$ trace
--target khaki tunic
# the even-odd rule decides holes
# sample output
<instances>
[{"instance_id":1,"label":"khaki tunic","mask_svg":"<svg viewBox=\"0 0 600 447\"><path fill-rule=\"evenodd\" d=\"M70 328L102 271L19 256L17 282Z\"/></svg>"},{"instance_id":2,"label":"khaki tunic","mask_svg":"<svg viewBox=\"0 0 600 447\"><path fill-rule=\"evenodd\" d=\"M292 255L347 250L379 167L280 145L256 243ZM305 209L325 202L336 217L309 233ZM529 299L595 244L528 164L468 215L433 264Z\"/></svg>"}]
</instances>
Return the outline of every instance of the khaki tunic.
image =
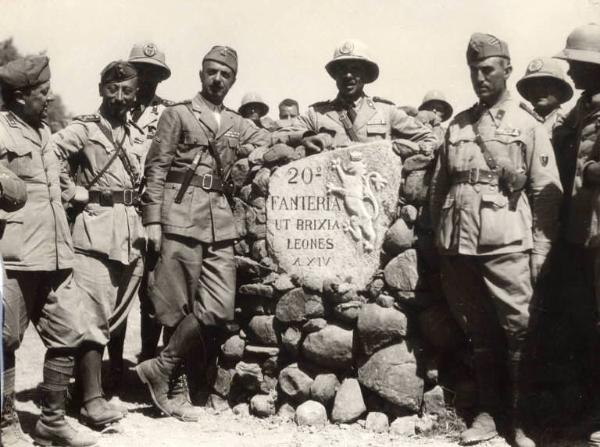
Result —
<instances>
[{"instance_id":1,"label":"khaki tunic","mask_svg":"<svg viewBox=\"0 0 600 447\"><path fill-rule=\"evenodd\" d=\"M12 212L0 211L0 220L7 222L4 235L0 242L0 252L3 256L4 266L7 270L48 271L71 268L73 260L72 243L65 212L61 202L61 196L59 174L60 170L49 128L44 126L37 132L11 112L0 112L0 163L9 169L26 183L26 187L28 200L24 207Z\"/></svg>"},{"instance_id":2,"label":"khaki tunic","mask_svg":"<svg viewBox=\"0 0 600 447\"><path fill-rule=\"evenodd\" d=\"M231 240L238 237L231 209L224 195L220 192L205 190L199 187L190 186L180 204L173 203L181 184L166 182L167 172L184 173L192 163L197 151L201 151L200 163L195 172L197 175L216 174L216 163L207 148L209 138L214 138L217 150L221 159L223 171L227 175L236 159L248 156L251 151L260 146L267 144L268 132L258 128L251 122L243 118L237 113L226 108L222 109L220 127L202 96L198 94L191 102L193 115L185 104L178 104L166 109L160 118L157 132L147 157L145 170L146 182L146 190L142 197L142 213L144 224L161 223L163 232L191 238L208 243L216 241Z\"/></svg>"},{"instance_id":3,"label":"khaki tunic","mask_svg":"<svg viewBox=\"0 0 600 447\"><path fill-rule=\"evenodd\" d=\"M507 93L494 107L487 109L472 108L459 114L450 123L446 136L446 145L440 151L431 186L431 213L439 247L443 254L482 255L492 255L525 251L532 249L534 253L547 254L558 229L558 216L562 192L552 146L544 128L514 100ZM457 172L473 169L490 170L476 141L475 125L479 117L479 133L499 165L508 165L528 176L525 190L518 199L516 211L510 211L507 196L500 191L498 186L489 184L453 183L453 175Z\"/></svg>"},{"instance_id":4,"label":"khaki tunic","mask_svg":"<svg viewBox=\"0 0 600 447\"><path fill-rule=\"evenodd\" d=\"M362 96L355 105L356 117L353 124L356 133L361 142L366 142L387 139L407 139L418 143L423 153L432 153L440 144L429 128L388 101L376 97ZM342 104L339 98L329 101L319 102L310 107L307 114L300 116L298 121L288 128L276 132L273 142L283 142L293 146L298 145L304 136L325 132L333 135L333 147L342 147L355 144L348 135L340 119L338 111L342 109Z\"/></svg>"},{"instance_id":5,"label":"khaki tunic","mask_svg":"<svg viewBox=\"0 0 600 447\"><path fill-rule=\"evenodd\" d=\"M145 232L139 215L135 207L116 204L110 208L96 203L89 203L77 217L73 227L73 243L77 251L88 252L107 256L109 260L129 264L141 256L145 246ZM85 187L106 164L116 150L99 126L110 129L110 125L101 115L87 115L75 120L64 129L53 135L59 157L63 162L63 168L72 172L63 172L61 179L63 190L63 199L68 202L74 197L76 186ZM142 170L140 163L143 153L144 136L135 125L131 124L124 128L126 135L123 146L137 179L134 184L119 156L114 160L108 169L93 186L92 190L108 191L137 189ZM123 136L113 134L113 141L120 141ZM73 170L78 166L78 174Z\"/></svg>"}]
</instances>

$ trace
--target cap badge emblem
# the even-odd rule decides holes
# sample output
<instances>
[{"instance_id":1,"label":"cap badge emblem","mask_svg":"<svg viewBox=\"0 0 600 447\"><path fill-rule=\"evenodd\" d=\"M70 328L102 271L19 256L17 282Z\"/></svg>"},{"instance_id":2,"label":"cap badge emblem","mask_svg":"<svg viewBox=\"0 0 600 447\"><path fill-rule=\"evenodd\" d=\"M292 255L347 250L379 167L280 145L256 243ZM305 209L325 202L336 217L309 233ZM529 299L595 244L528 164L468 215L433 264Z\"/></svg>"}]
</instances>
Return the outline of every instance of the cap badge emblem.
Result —
<instances>
[{"instance_id":1,"label":"cap badge emblem","mask_svg":"<svg viewBox=\"0 0 600 447\"><path fill-rule=\"evenodd\" d=\"M153 57L155 56L157 51L155 45L151 43L147 44L143 47L143 52L145 56L149 57Z\"/></svg>"},{"instance_id":2,"label":"cap badge emblem","mask_svg":"<svg viewBox=\"0 0 600 447\"><path fill-rule=\"evenodd\" d=\"M533 59L535 60L531 61L528 67L528 70L530 73L537 72L542 69L543 65L543 61L540 59Z\"/></svg>"},{"instance_id":3,"label":"cap badge emblem","mask_svg":"<svg viewBox=\"0 0 600 447\"><path fill-rule=\"evenodd\" d=\"M354 50L354 45L352 42L348 41L341 46L340 50L339 50L341 54L352 54Z\"/></svg>"}]
</instances>

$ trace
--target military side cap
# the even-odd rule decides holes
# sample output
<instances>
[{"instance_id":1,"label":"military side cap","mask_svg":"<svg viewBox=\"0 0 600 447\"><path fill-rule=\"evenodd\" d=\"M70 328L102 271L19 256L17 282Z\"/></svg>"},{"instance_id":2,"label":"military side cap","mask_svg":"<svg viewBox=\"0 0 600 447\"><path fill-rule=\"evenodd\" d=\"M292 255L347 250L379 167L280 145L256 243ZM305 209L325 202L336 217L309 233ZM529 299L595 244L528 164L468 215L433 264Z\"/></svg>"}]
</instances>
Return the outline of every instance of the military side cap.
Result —
<instances>
[{"instance_id":1,"label":"military side cap","mask_svg":"<svg viewBox=\"0 0 600 447\"><path fill-rule=\"evenodd\" d=\"M104 84L116 82L121 82L137 77L137 72L135 68L131 63L124 61L114 61L110 63L102 70L100 83Z\"/></svg>"},{"instance_id":2,"label":"military side cap","mask_svg":"<svg viewBox=\"0 0 600 447\"><path fill-rule=\"evenodd\" d=\"M366 73L365 83L370 83L376 80L379 74L379 66L371 59L367 45L360 41L355 39L349 39L344 41L336 47L332 60L327 63L325 67L330 76L334 78L340 65L348 61L356 61L360 63L365 67Z\"/></svg>"},{"instance_id":3,"label":"military side cap","mask_svg":"<svg viewBox=\"0 0 600 447\"><path fill-rule=\"evenodd\" d=\"M479 62L490 57L502 57L510 60L510 57L507 43L490 34L478 33L474 33L471 37L468 46L466 54L468 64Z\"/></svg>"},{"instance_id":4,"label":"military side cap","mask_svg":"<svg viewBox=\"0 0 600 447\"><path fill-rule=\"evenodd\" d=\"M254 92L249 92L244 95L242 99L240 107L239 107L238 111L242 116L245 108L252 104L257 106L260 110L259 112L261 117L266 115L268 113L269 109L268 105L264 102L262 98L258 93Z\"/></svg>"},{"instance_id":5,"label":"military side cap","mask_svg":"<svg viewBox=\"0 0 600 447\"><path fill-rule=\"evenodd\" d=\"M167 66L166 61L165 53L158 49L158 48L153 42L142 42L134 45L130 52L128 62L135 64L146 64L154 68L161 73L161 80L165 80L171 76L171 69Z\"/></svg>"},{"instance_id":6,"label":"military side cap","mask_svg":"<svg viewBox=\"0 0 600 447\"><path fill-rule=\"evenodd\" d=\"M567 38L565 49L554 57L570 61L574 61L600 64L600 25L595 23L591 23L579 27L572 31Z\"/></svg>"},{"instance_id":7,"label":"military side cap","mask_svg":"<svg viewBox=\"0 0 600 447\"><path fill-rule=\"evenodd\" d=\"M203 57L203 62L209 60L215 61L223 64L227 66L232 69L235 74L237 74L238 64L237 52L233 49L227 46L213 46L209 52Z\"/></svg>"},{"instance_id":8,"label":"military side cap","mask_svg":"<svg viewBox=\"0 0 600 447\"><path fill-rule=\"evenodd\" d=\"M0 82L3 86L7 86L14 89L34 87L47 81L50 79L49 59L45 56L27 56L9 62L0 67Z\"/></svg>"},{"instance_id":9,"label":"military side cap","mask_svg":"<svg viewBox=\"0 0 600 447\"><path fill-rule=\"evenodd\" d=\"M423 99L422 103L419 107L419 111L424 110L430 110L434 108L440 107L441 108L440 112L442 113L442 121L445 121L451 117L453 112L453 109L449 102L446 99L445 95L441 91L437 90L431 90L426 93Z\"/></svg>"},{"instance_id":10,"label":"military side cap","mask_svg":"<svg viewBox=\"0 0 600 447\"><path fill-rule=\"evenodd\" d=\"M564 103L573 97L573 90L571 86L567 81L565 77L564 72L558 61L551 58L538 58L531 61L528 66L525 74L516 84L517 89L523 98L530 100L530 90L533 84L537 82L544 82L544 80L550 80L558 86L561 92L560 102Z\"/></svg>"}]
</instances>

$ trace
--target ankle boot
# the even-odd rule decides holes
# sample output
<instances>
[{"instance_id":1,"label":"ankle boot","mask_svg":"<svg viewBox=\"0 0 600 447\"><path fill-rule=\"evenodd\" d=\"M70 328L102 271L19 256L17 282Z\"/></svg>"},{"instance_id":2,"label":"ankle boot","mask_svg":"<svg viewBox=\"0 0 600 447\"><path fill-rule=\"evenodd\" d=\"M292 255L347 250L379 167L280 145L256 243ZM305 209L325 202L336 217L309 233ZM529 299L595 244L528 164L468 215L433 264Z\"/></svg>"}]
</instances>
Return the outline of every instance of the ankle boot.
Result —
<instances>
[{"instance_id":1,"label":"ankle boot","mask_svg":"<svg viewBox=\"0 0 600 447\"><path fill-rule=\"evenodd\" d=\"M136 371L140 379L147 387L153 402L157 408L167 415L171 416L172 412L168 398L169 394L169 380L174 375L175 371L181 364L187 352L202 341L202 325L193 314L189 314L180 322L170 338L168 343L157 358L142 362L136 367Z\"/></svg>"},{"instance_id":2,"label":"ankle boot","mask_svg":"<svg viewBox=\"0 0 600 447\"><path fill-rule=\"evenodd\" d=\"M43 446L61 446L78 447L91 446L96 444L97 440L92 434L84 432L79 432L69 425L65 419L65 390L60 391L41 388L42 394L42 398L41 415L35 426L33 437L35 442Z\"/></svg>"},{"instance_id":3,"label":"ankle boot","mask_svg":"<svg viewBox=\"0 0 600 447\"><path fill-rule=\"evenodd\" d=\"M172 416L184 422L195 422L199 419L201 412L198 408L192 405L189 393L189 389L185 372L185 367L181 364L175 371L169 382L168 400L171 413Z\"/></svg>"},{"instance_id":4,"label":"ankle boot","mask_svg":"<svg viewBox=\"0 0 600 447\"><path fill-rule=\"evenodd\" d=\"M471 445L486 441L493 438L498 435L494 419L488 412L480 412L474 419L470 427L462 432L460 435L460 443L463 445Z\"/></svg>"},{"instance_id":5,"label":"ankle boot","mask_svg":"<svg viewBox=\"0 0 600 447\"><path fill-rule=\"evenodd\" d=\"M83 403L80 410L80 421L86 425L95 428L102 427L119 420L123 418L123 414L110 406L103 396L101 384L101 371L102 353L103 349L100 345L84 344L81 349L78 356L78 378L81 386Z\"/></svg>"},{"instance_id":6,"label":"ankle boot","mask_svg":"<svg viewBox=\"0 0 600 447\"><path fill-rule=\"evenodd\" d=\"M3 392L3 403L0 424L0 444L5 447L28 447L33 445L28 438L23 432L21 428L18 416L15 409L14 402L15 397L14 393L14 389L8 390L7 384L5 383L5 389Z\"/></svg>"}]
</instances>

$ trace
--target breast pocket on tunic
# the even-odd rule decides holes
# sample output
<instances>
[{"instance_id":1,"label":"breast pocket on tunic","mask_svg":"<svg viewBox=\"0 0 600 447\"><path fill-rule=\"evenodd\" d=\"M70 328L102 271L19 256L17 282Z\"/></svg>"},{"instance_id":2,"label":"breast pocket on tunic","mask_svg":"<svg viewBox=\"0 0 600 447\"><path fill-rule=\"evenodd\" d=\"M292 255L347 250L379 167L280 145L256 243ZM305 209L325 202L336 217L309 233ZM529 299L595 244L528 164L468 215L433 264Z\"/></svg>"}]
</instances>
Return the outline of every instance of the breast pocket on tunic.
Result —
<instances>
[{"instance_id":1,"label":"breast pocket on tunic","mask_svg":"<svg viewBox=\"0 0 600 447\"><path fill-rule=\"evenodd\" d=\"M7 148L6 149L7 158L8 164L8 168L18 176L21 178L32 178L34 173L33 166L33 161L32 157L33 155L31 147L25 144L20 145L18 144Z\"/></svg>"},{"instance_id":2,"label":"breast pocket on tunic","mask_svg":"<svg viewBox=\"0 0 600 447\"><path fill-rule=\"evenodd\" d=\"M514 244L522 241L525 235L522 214L518 209L514 210L509 209L508 198L503 194L496 193L492 194L482 194L480 208L480 223L479 244L482 246L501 246Z\"/></svg>"}]
</instances>

